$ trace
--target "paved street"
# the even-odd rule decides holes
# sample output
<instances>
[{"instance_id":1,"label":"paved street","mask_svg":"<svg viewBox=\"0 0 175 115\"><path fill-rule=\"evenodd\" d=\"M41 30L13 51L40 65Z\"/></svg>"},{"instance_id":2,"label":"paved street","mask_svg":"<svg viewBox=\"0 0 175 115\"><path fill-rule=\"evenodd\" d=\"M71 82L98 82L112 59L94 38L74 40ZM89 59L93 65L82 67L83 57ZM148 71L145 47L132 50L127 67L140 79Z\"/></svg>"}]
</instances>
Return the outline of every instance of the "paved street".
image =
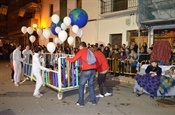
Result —
<instances>
[{"instance_id":1,"label":"paved street","mask_svg":"<svg viewBox=\"0 0 175 115\"><path fill-rule=\"evenodd\" d=\"M144 95L140 97L136 97L136 96L133 92L133 84L123 83L119 83L119 78L122 79L122 77L116 78L118 77L112 78L110 75L108 80L114 96L97 99L98 104L95 106L88 102L89 98L87 92L85 96L86 100L85 106L83 107L76 106L75 103L78 97L78 90L69 91L64 93L64 97L62 100L58 100L56 96L57 96L57 92L51 89L46 87L42 87L42 91L45 95L39 99L32 96L35 82L27 81L23 84L16 88L11 81L11 71L8 66L8 62L4 62L0 61L0 115L166 115L175 115L175 108L163 107L157 104L156 99L150 99L149 95ZM96 87L97 93L99 88ZM172 98L167 98L170 99Z\"/></svg>"}]
</instances>

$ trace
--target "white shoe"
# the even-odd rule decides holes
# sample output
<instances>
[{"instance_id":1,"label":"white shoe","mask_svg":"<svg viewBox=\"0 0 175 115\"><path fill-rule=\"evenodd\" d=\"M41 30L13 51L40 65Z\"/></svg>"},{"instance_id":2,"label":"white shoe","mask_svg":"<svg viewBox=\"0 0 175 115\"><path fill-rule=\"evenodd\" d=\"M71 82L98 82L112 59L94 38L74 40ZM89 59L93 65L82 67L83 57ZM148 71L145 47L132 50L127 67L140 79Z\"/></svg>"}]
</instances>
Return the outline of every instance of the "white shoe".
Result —
<instances>
[{"instance_id":1,"label":"white shoe","mask_svg":"<svg viewBox=\"0 0 175 115\"><path fill-rule=\"evenodd\" d=\"M104 94L105 98L107 96L111 96L112 94L113 93L108 93L108 92Z\"/></svg>"},{"instance_id":2,"label":"white shoe","mask_svg":"<svg viewBox=\"0 0 175 115\"><path fill-rule=\"evenodd\" d=\"M28 77L26 77L26 80L30 80L30 78Z\"/></svg>"},{"instance_id":3,"label":"white shoe","mask_svg":"<svg viewBox=\"0 0 175 115\"><path fill-rule=\"evenodd\" d=\"M42 97L44 95L40 93L39 96Z\"/></svg>"},{"instance_id":4,"label":"white shoe","mask_svg":"<svg viewBox=\"0 0 175 115\"><path fill-rule=\"evenodd\" d=\"M14 85L18 87L20 85L18 83L14 83Z\"/></svg>"},{"instance_id":5,"label":"white shoe","mask_svg":"<svg viewBox=\"0 0 175 115\"><path fill-rule=\"evenodd\" d=\"M33 94L34 97L38 98L42 97L38 94L37 95Z\"/></svg>"},{"instance_id":6,"label":"white shoe","mask_svg":"<svg viewBox=\"0 0 175 115\"><path fill-rule=\"evenodd\" d=\"M95 98L100 98L105 97L103 95L99 94L95 96L97 97Z\"/></svg>"}]
</instances>

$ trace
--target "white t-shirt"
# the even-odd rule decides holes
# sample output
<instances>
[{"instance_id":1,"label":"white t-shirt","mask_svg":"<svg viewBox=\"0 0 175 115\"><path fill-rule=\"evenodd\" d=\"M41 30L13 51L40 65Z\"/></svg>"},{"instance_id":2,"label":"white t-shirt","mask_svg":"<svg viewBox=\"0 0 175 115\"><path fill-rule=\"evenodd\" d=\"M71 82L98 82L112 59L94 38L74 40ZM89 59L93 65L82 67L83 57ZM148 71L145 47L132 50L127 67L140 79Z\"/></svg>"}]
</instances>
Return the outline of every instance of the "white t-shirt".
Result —
<instances>
[{"instance_id":1,"label":"white t-shirt","mask_svg":"<svg viewBox=\"0 0 175 115\"><path fill-rule=\"evenodd\" d=\"M25 48L22 52L23 56L27 58L23 61L26 63L29 63L29 56L34 54L32 52L31 50L26 50Z\"/></svg>"}]
</instances>

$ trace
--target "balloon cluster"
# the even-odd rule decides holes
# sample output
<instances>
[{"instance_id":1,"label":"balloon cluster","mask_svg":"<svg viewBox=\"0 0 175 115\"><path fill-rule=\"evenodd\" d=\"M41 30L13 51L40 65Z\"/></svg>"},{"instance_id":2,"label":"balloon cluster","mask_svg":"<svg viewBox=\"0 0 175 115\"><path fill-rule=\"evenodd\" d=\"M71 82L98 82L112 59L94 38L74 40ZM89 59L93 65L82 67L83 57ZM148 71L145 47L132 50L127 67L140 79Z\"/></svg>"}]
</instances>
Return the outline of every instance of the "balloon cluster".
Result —
<instances>
[{"instance_id":1,"label":"balloon cluster","mask_svg":"<svg viewBox=\"0 0 175 115\"><path fill-rule=\"evenodd\" d=\"M30 35L29 40L33 43L36 39L36 37L34 35L31 35L33 33L33 31L32 27L28 27L28 28L25 26L24 25L21 29L22 33L25 34L27 33L30 34L31 36Z\"/></svg>"},{"instance_id":2,"label":"balloon cluster","mask_svg":"<svg viewBox=\"0 0 175 115\"><path fill-rule=\"evenodd\" d=\"M51 53L53 53L55 50L55 45L52 44L57 43L61 44L65 42L67 39L68 44L71 45L74 43L74 38L71 36L68 37L68 35L66 31L66 29L70 27L73 33L77 34L75 35L81 38L83 34L82 28L86 25L88 20L88 17L87 12L80 8L74 8L69 14L69 16L64 17L63 21L61 21L59 16L57 14L53 14L51 17L51 19L52 23L50 28L45 28L42 32L42 29L37 29L37 33L40 37L42 39L48 39L51 35L52 34L56 36L54 39L54 43L52 42L49 42L47 45L47 50ZM35 36L31 35L33 33L33 31L32 27L28 27L23 26L21 29L22 33L25 34L28 32L31 36L30 36L29 40L33 43L35 40L36 39Z\"/></svg>"}]
</instances>

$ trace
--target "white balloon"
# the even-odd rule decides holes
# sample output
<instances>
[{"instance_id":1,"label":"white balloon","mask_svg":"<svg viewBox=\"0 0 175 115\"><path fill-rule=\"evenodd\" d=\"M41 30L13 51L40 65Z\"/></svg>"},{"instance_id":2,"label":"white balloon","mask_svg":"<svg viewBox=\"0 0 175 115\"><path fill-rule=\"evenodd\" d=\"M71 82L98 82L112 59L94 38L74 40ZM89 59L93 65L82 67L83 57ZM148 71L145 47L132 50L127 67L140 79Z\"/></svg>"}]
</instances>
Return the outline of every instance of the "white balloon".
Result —
<instances>
[{"instance_id":1,"label":"white balloon","mask_svg":"<svg viewBox=\"0 0 175 115\"><path fill-rule=\"evenodd\" d=\"M58 44L56 43L62 44L62 42L57 36L54 40L54 43Z\"/></svg>"},{"instance_id":2,"label":"white balloon","mask_svg":"<svg viewBox=\"0 0 175 115\"><path fill-rule=\"evenodd\" d=\"M36 39L37 38L33 35L32 34L29 38L29 40L33 43Z\"/></svg>"},{"instance_id":3,"label":"white balloon","mask_svg":"<svg viewBox=\"0 0 175 115\"><path fill-rule=\"evenodd\" d=\"M63 42L67 39L67 35L68 36L66 31L62 30L61 32L60 30L58 37L59 35L60 40Z\"/></svg>"},{"instance_id":4,"label":"white balloon","mask_svg":"<svg viewBox=\"0 0 175 115\"><path fill-rule=\"evenodd\" d=\"M77 34L77 36L81 38L83 34L82 28L81 30L80 28Z\"/></svg>"},{"instance_id":5,"label":"white balloon","mask_svg":"<svg viewBox=\"0 0 175 115\"><path fill-rule=\"evenodd\" d=\"M64 23L62 23L61 26L62 30L66 30L67 28L66 24Z\"/></svg>"},{"instance_id":6,"label":"white balloon","mask_svg":"<svg viewBox=\"0 0 175 115\"><path fill-rule=\"evenodd\" d=\"M27 33L27 27L25 26L24 25L21 29L22 33L25 34Z\"/></svg>"},{"instance_id":7,"label":"white balloon","mask_svg":"<svg viewBox=\"0 0 175 115\"><path fill-rule=\"evenodd\" d=\"M58 23L60 19L58 15L57 14L53 14L51 18L52 22L56 24Z\"/></svg>"},{"instance_id":8,"label":"white balloon","mask_svg":"<svg viewBox=\"0 0 175 115\"><path fill-rule=\"evenodd\" d=\"M72 30L75 34L77 34L79 30L79 27L77 25L73 25Z\"/></svg>"},{"instance_id":9,"label":"white balloon","mask_svg":"<svg viewBox=\"0 0 175 115\"><path fill-rule=\"evenodd\" d=\"M32 27L28 27L27 30L27 31L30 35L34 32L33 31Z\"/></svg>"},{"instance_id":10,"label":"white balloon","mask_svg":"<svg viewBox=\"0 0 175 115\"><path fill-rule=\"evenodd\" d=\"M45 39L42 33L40 36L41 40L44 40Z\"/></svg>"},{"instance_id":11,"label":"white balloon","mask_svg":"<svg viewBox=\"0 0 175 115\"><path fill-rule=\"evenodd\" d=\"M61 28L60 27L56 27L55 30L55 31L58 35L61 30Z\"/></svg>"},{"instance_id":12,"label":"white balloon","mask_svg":"<svg viewBox=\"0 0 175 115\"><path fill-rule=\"evenodd\" d=\"M54 43L53 42L49 42L47 45L47 50L51 53L53 53L55 51L56 47Z\"/></svg>"},{"instance_id":13,"label":"white balloon","mask_svg":"<svg viewBox=\"0 0 175 115\"><path fill-rule=\"evenodd\" d=\"M68 16L64 18L63 21L67 27L68 26L72 23L71 22L70 16L69 18Z\"/></svg>"},{"instance_id":14,"label":"white balloon","mask_svg":"<svg viewBox=\"0 0 175 115\"><path fill-rule=\"evenodd\" d=\"M40 36L42 33L42 29L40 28L37 29L37 34Z\"/></svg>"},{"instance_id":15,"label":"white balloon","mask_svg":"<svg viewBox=\"0 0 175 115\"><path fill-rule=\"evenodd\" d=\"M51 32L50 28L47 28L43 30L43 35L47 40L50 36L51 34Z\"/></svg>"},{"instance_id":16,"label":"white balloon","mask_svg":"<svg viewBox=\"0 0 175 115\"><path fill-rule=\"evenodd\" d=\"M69 36L67 41L69 45L72 45L74 43L74 39L71 35L70 38Z\"/></svg>"}]
</instances>

